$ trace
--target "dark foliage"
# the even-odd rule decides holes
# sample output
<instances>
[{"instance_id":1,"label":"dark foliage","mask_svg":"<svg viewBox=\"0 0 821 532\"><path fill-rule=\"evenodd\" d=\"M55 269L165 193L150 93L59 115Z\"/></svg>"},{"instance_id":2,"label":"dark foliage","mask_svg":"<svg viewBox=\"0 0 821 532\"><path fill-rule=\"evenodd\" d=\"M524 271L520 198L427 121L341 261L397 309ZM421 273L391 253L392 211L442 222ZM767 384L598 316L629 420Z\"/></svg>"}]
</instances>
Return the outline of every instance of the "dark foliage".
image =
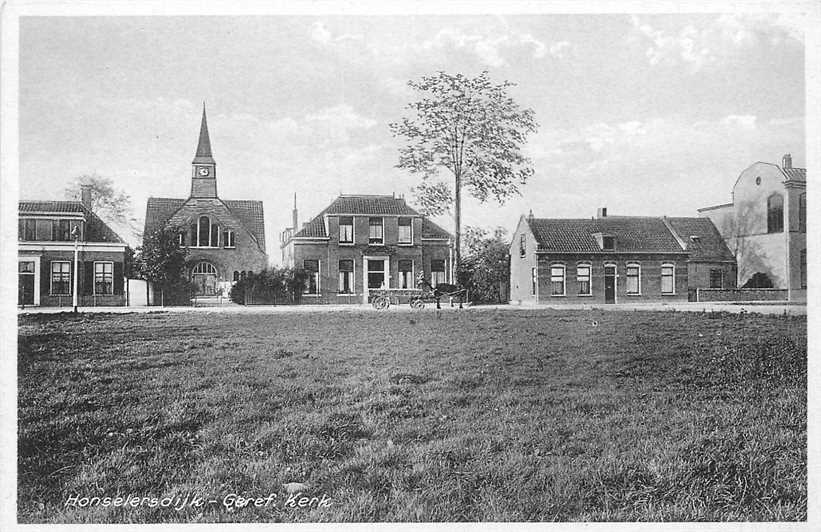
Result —
<instances>
[{"instance_id":1,"label":"dark foliage","mask_svg":"<svg viewBox=\"0 0 821 532\"><path fill-rule=\"evenodd\" d=\"M191 298L195 291L194 285L187 279L185 272L186 267L187 249L180 246L178 238L178 232L176 228L169 227L145 236L143 246L137 249L137 254L134 258L134 270L144 279L154 284L155 290L163 305L180 306L190 305Z\"/></svg>"},{"instance_id":2,"label":"dark foliage","mask_svg":"<svg viewBox=\"0 0 821 532\"><path fill-rule=\"evenodd\" d=\"M242 305L255 304L296 304L300 302L302 293L310 273L304 270L288 268L270 268L257 273L249 272L246 277L236 282L229 293L230 300Z\"/></svg>"}]
</instances>

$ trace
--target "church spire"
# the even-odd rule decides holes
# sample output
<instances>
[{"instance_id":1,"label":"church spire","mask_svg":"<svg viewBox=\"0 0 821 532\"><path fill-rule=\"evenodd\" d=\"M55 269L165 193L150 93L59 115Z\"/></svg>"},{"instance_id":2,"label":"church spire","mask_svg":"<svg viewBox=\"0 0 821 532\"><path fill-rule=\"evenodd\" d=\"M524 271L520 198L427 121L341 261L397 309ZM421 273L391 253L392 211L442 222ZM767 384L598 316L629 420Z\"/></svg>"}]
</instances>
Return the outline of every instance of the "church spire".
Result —
<instances>
[{"instance_id":1,"label":"church spire","mask_svg":"<svg viewBox=\"0 0 821 532\"><path fill-rule=\"evenodd\" d=\"M199 139L196 154L193 163L199 163L214 164L215 162L212 156L211 148L206 115L205 102L203 102L203 107Z\"/></svg>"},{"instance_id":2,"label":"church spire","mask_svg":"<svg viewBox=\"0 0 821 532\"><path fill-rule=\"evenodd\" d=\"M192 163L192 176L191 197L217 198L216 183L216 164L212 156L205 109L205 104L203 101L203 108L199 140L195 157Z\"/></svg>"}]
</instances>

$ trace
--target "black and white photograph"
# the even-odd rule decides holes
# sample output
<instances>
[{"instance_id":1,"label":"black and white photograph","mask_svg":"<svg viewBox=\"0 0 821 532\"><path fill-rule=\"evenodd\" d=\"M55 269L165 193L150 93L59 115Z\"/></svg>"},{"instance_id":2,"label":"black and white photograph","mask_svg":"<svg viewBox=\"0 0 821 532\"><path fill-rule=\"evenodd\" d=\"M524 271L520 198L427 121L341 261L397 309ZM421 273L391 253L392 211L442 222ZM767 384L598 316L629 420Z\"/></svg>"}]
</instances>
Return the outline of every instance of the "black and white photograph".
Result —
<instances>
[{"instance_id":1,"label":"black and white photograph","mask_svg":"<svg viewBox=\"0 0 821 532\"><path fill-rule=\"evenodd\" d=\"M821 151L818 123L821 3L812 1L726 2L276 2L20 2L3 3L0 156L2 292L2 521L5 530L66 524L103 529L110 525L267 524L404 524L414 529L458 522L472 530L596 526L732 530L812 530L819 525L818 379L817 288L819 238L815 191Z\"/></svg>"}]
</instances>

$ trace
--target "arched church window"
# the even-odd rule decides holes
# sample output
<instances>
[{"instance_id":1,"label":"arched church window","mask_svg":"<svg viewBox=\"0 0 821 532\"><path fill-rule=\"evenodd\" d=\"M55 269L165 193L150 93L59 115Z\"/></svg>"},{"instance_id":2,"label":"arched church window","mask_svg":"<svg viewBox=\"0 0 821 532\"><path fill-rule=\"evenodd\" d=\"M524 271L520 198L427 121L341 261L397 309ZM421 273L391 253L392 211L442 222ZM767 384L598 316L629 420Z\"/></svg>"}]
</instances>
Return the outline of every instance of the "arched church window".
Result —
<instances>
[{"instance_id":1,"label":"arched church window","mask_svg":"<svg viewBox=\"0 0 821 532\"><path fill-rule=\"evenodd\" d=\"M770 196L767 201L767 233L777 233L783 231L783 219L784 215L783 206L783 197L777 193Z\"/></svg>"},{"instance_id":2,"label":"arched church window","mask_svg":"<svg viewBox=\"0 0 821 532\"><path fill-rule=\"evenodd\" d=\"M233 281L239 281L239 271L234 271L233 274Z\"/></svg>"},{"instance_id":3,"label":"arched church window","mask_svg":"<svg viewBox=\"0 0 821 532\"><path fill-rule=\"evenodd\" d=\"M198 246L203 247L209 246L210 242L210 232L211 226L209 217L203 215L199 218L198 231Z\"/></svg>"}]
</instances>

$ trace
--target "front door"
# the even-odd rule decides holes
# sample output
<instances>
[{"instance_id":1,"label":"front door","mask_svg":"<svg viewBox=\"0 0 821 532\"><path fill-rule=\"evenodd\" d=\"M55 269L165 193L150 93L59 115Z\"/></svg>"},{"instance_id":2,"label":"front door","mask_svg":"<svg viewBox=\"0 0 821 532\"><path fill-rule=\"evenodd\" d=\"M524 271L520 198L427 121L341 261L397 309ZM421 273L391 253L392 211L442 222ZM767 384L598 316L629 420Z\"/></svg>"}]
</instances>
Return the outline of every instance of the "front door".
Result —
<instances>
[{"instance_id":1,"label":"front door","mask_svg":"<svg viewBox=\"0 0 821 532\"><path fill-rule=\"evenodd\" d=\"M20 261L18 264L18 305L34 305L35 274L35 263L32 261Z\"/></svg>"},{"instance_id":2,"label":"front door","mask_svg":"<svg viewBox=\"0 0 821 532\"><path fill-rule=\"evenodd\" d=\"M217 280L217 270L212 264L203 261L195 265L192 271L191 279L195 287L197 295L211 296L216 294Z\"/></svg>"},{"instance_id":3,"label":"front door","mask_svg":"<svg viewBox=\"0 0 821 532\"><path fill-rule=\"evenodd\" d=\"M367 257L363 257L364 266L363 270L364 274L364 302L369 303L369 294L371 290L389 287L389 259L386 257Z\"/></svg>"},{"instance_id":4,"label":"front door","mask_svg":"<svg viewBox=\"0 0 821 532\"><path fill-rule=\"evenodd\" d=\"M615 303L616 273L616 266L610 265L605 267L604 281L605 297L605 303Z\"/></svg>"}]
</instances>

